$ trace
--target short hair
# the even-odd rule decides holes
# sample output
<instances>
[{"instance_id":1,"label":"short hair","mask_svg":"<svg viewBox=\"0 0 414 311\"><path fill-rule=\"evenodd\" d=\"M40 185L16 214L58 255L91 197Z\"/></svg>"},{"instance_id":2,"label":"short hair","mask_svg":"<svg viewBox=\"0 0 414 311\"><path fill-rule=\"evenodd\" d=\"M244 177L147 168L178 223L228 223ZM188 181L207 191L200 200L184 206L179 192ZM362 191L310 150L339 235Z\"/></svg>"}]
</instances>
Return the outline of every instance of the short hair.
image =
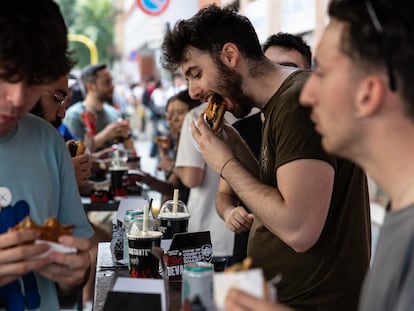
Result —
<instances>
[{"instance_id":1,"label":"short hair","mask_svg":"<svg viewBox=\"0 0 414 311\"><path fill-rule=\"evenodd\" d=\"M185 89L172 96L167 100L166 108L168 108L169 105L172 101L177 100L178 100L186 104L190 110L201 104L201 102L197 99L192 99L189 94L188 91L188 89Z\"/></svg>"},{"instance_id":2,"label":"short hair","mask_svg":"<svg viewBox=\"0 0 414 311\"><path fill-rule=\"evenodd\" d=\"M53 0L42 0L30 1L16 0L14 1L0 1L0 79L13 83L19 82L23 81L29 85L39 85L51 83L69 72L74 64L67 49L67 29L65 23L58 6Z\"/></svg>"},{"instance_id":3,"label":"short hair","mask_svg":"<svg viewBox=\"0 0 414 311\"><path fill-rule=\"evenodd\" d=\"M332 0L329 6L328 11L330 17L345 23L346 27L342 35L340 46L341 51L355 63L355 68L367 72L372 72L381 71L387 74L387 60L392 73L396 78L396 90L402 97L406 103L406 111L414 120L414 88L410 85L414 79L414 71L410 65L414 63L414 24L412 16L414 16L414 5L413 1L397 0L392 1L386 0L369 1L382 27L382 34L378 33L368 11L368 1Z\"/></svg>"},{"instance_id":4,"label":"short hair","mask_svg":"<svg viewBox=\"0 0 414 311\"><path fill-rule=\"evenodd\" d=\"M253 26L247 17L241 15L233 9L229 8L219 8L217 5L213 4L202 9L190 19L177 21L172 31L168 32L164 38L161 49L162 49L161 62L163 67L172 72L176 70L184 60L186 49L191 46L203 52L210 54L217 63L219 53L225 43L230 42L234 43L238 48L242 54L251 60L262 60L264 57L257 35Z\"/></svg>"},{"instance_id":5,"label":"short hair","mask_svg":"<svg viewBox=\"0 0 414 311\"><path fill-rule=\"evenodd\" d=\"M312 59L312 55L311 50L308 44L299 36L287 33L280 32L269 36L263 45L263 52L265 52L268 48L273 46L286 48L289 49L293 49L299 52L302 56L307 66L311 68Z\"/></svg>"},{"instance_id":6,"label":"short hair","mask_svg":"<svg viewBox=\"0 0 414 311\"><path fill-rule=\"evenodd\" d=\"M82 82L86 90L86 84L89 83L95 83L97 79L97 76L98 72L102 70L107 68L106 64L100 63L102 64L92 64L87 66L83 68L80 77Z\"/></svg>"}]
</instances>

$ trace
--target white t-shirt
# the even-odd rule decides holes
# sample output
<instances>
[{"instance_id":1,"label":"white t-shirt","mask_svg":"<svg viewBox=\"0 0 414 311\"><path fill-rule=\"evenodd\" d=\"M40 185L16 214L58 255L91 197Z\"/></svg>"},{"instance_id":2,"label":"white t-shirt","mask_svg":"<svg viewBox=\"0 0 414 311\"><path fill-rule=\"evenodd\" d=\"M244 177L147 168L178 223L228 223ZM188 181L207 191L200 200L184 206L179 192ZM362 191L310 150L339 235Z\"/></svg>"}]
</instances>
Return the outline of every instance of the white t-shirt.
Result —
<instances>
[{"instance_id":1,"label":"white t-shirt","mask_svg":"<svg viewBox=\"0 0 414 311\"><path fill-rule=\"evenodd\" d=\"M175 163L176 167L195 167L204 169L204 178L202 183L197 187L191 189L187 205L191 216L189 222L188 232L210 231L213 248L213 256L232 256L233 252L234 238L234 233L227 228L224 222L217 213L215 207L215 199L220 178L218 174L209 168L204 161L199 151L196 149L194 140L189 127L206 108L207 104L205 103L189 111L186 116L182 127L177 155Z\"/></svg>"}]
</instances>

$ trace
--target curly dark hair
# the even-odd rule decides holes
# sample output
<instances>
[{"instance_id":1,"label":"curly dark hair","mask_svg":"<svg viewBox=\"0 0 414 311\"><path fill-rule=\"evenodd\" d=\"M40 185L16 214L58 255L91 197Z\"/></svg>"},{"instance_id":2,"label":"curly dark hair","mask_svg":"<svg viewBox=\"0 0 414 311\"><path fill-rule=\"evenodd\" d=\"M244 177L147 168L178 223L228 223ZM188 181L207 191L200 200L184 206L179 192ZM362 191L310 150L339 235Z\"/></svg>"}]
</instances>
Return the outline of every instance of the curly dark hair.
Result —
<instances>
[{"instance_id":1,"label":"curly dark hair","mask_svg":"<svg viewBox=\"0 0 414 311\"><path fill-rule=\"evenodd\" d=\"M331 17L347 24L341 43L341 51L355 62L358 67L368 72L374 72L380 70L388 75L391 90L393 86L390 80L395 79L394 89L402 96L406 103L406 111L414 120L414 88L411 87L411 83L414 79L414 71L409 64L414 62L414 5L413 1L397 0L392 1L386 0L377 0L373 1L363 0L332 0L329 6L328 12ZM382 27L382 31L378 33L368 10L370 5Z\"/></svg>"},{"instance_id":2,"label":"curly dark hair","mask_svg":"<svg viewBox=\"0 0 414 311\"><path fill-rule=\"evenodd\" d=\"M161 47L162 51L161 62L163 67L172 72L176 70L184 60L187 47L193 47L203 52L210 54L217 63L219 57L219 53L225 43L230 42L234 43L243 55L253 61L258 61L264 58L257 35L250 21L232 8L221 8L213 4L202 9L190 19L177 21L172 31L168 32L165 37Z\"/></svg>"},{"instance_id":3,"label":"curly dark hair","mask_svg":"<svg viewBox=\"0 0 414 311\"><path fill-rule=\"evenodd\" d=\"M308 44L306 44L304 40L300 37L292 34L279 32L279 33L269 36L263 45L263 53L270 47L274 46L281 47L289 49L293 49L297 51L301 54L306 65L310 68L312 61L312 55L311 50Z\"/></svg>"},{"instance_id":4,"label":"curly dark hair","mask_svg":"<svg viewBox=\"0 0 414 311\"><path fill-rule=\"evenodd\" d=\"M67 31L65 23L58 6L53 0L41 0L31 1L15 0L13 1L0 1L0 79L13 83L23 81L29 85L36 85L47 84L57 80L60 77L68 73L74 64L67 49Z\"/></svg>"}]
</instances>

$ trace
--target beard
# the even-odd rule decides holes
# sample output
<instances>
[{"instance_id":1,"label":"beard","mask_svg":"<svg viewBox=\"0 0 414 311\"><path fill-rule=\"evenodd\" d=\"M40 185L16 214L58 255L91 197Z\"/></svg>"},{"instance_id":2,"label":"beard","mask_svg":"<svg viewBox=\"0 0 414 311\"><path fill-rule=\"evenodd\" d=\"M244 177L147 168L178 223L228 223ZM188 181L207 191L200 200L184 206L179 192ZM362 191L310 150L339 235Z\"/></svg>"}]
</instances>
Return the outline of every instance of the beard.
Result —
<instances>
[{"instance_id":1,"label":"beard","mask_svg":"<svg viewBox=\"0 0 414 311\"><path fill-rule=\"evenodd\" d=\"M228 67L218 60L218 69L219 73L218 84L217 88L222 96L227 98L233 103L233 108L231 112L234 116L238 118L242 118L248 115L255 104L251 97L245 94L242 89L242 79L241 75L234 70Z\"/></svg>"},{"instance_id":2,"label":"beard","mask_svg":"<svg viewBox=\"0 0 414 311\"><path fill-rule=\"evenodd\" d=\"M51 124L56 128L58 128L62 123L62 118L58 117L54 118L56 119L50 121Z\"/></svg>"},{"instance_id":3,"label":"beard","mask_svg":"<svg viewBox=\"0 0 414 311\"><path fill-rule=\"evenodd\" d=\"M113 100L112 93L109 94L109 93L100 92L98 95L98 100L102 102L102 103L106 102L108 103L112 103L112 98Z\"/></svg>"}]
</instances>

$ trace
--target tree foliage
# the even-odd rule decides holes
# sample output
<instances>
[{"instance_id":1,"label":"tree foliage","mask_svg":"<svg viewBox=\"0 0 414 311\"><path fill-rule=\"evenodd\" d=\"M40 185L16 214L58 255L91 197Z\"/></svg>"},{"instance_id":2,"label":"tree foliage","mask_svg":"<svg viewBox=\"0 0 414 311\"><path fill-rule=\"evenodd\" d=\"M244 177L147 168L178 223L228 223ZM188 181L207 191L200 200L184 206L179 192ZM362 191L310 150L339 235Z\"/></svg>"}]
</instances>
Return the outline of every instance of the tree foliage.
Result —
<instances>
[{"instance_id":1,"label":"tree foliage","mask_svg":"<svg viewBox=\"0 0 414 311\"><path fill-rule=\"evenodd\" d=\"M59 4L70 34L78 34L85 35L95 43L98 51L99 61L110 65L112 61L113 40L114 26L114 8L112 0L54 0ZM69 48L72 52L72 56L77 62L77 67L80 68L90 64L90 53L88 48L82 43L74 41L69 41Z\"/></svg>"}]
</instances>

